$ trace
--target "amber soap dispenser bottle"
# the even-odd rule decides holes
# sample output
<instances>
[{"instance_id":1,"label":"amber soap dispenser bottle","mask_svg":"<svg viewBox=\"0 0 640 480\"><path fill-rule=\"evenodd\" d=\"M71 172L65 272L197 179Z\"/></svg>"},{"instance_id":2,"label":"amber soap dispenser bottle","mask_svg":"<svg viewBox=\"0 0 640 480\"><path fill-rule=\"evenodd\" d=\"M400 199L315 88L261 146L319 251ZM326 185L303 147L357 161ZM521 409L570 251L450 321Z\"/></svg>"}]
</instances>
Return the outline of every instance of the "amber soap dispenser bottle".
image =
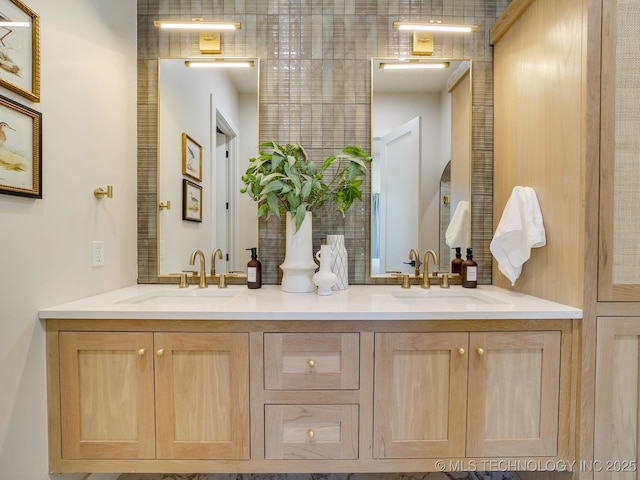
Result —
<instances>
[{"instance_id":1,"label":"amber soap dispenser bottle","mask_svg":"<svg viewBox=\"0 0 640 480\"><path fill-rule=\"evenodd\" d=\"M251 259L247 265L247 285L249 289L256 289L261 288L262 284L261 273L261 263L257 259L257 250L256 246L246 250L251 250Z\"/></svg>"},{"instance_id":2,"label":"amber soap dispenser bottle","mask_svg":"<svg viewBox=\"0 0 640 480\"><path fill-rule=\"evenodd\" d=\"M463 261L461 257L461 250L460 246L455 248L456 252L455 257L452 261L451 264L451 273L454 274L461 275L462 273L462 267Z\"/></svg>"},{"instance_id":3,"label":"amber soap dispenser bottle","mask_svg":"<svg viewBox=\"0 0 640 480\"><path fill-rule=\"evenodd\" d=\"M477 263L473 259L472 252L472 248L467 248L466 260L462 262L462 287L467 288L477 288Z\"/></svg>"}]
</instances>

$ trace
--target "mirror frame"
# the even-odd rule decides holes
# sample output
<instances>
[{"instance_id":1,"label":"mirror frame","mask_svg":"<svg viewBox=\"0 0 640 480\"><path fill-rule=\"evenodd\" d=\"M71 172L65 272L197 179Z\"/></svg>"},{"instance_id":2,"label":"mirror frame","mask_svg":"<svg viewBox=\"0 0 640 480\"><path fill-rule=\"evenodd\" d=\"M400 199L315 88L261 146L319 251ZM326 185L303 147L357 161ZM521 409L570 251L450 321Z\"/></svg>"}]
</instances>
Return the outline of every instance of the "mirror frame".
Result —
<instances>
[{"instance_id":1,"label":"mirror frame","mask_svg":"<svg viewBox=\"0 0 640 480\"><path fill-rule=\"evenodd\" d=\"M468 132L468 154L468 164L465 177L462 181L466 182L466 198L461 198L469 201L470 205L473 194L472 185L473 153L473 109L474 103L473 86L473 58L431 57L391 57L377 56L370 59L370 85L371 145L373 157L374 133L374 69L378 68L376 63L385 61L398 63L409 61L416 61L437 63L438 62L460 62L456 69L451 71L446 84L446 92L450 94L457 85L467 76L469 77L469 92L468 109L469 113ZM373 169L370 177L371 197L369 231L370 240L369 265L369 275L372 280L394 278L393 273L374 273L373 264L373 223L372 219L373 211L373 186L374 182ZM437 211L438 219L437 225L439 232L439 242L435 247L438 251L440 263L437 271L449 271L451 258L443 256L439 246L446 243L444 239L445 228L440 219L440 212L442 205L442 197L440 199ZM472 244L472 217L470 214L468 227L470 242ZM455 206L451 204L451 215L455 214ZM439 185L442 170L437 172ZM451 162L450 158L443 168ZM420 254L425 255L421 249ZM452 258L454 253L449 253ZM407 262L409 252L407 250ZM420 258L421 263L424 258Z\"/></svg>"}]
</instances>

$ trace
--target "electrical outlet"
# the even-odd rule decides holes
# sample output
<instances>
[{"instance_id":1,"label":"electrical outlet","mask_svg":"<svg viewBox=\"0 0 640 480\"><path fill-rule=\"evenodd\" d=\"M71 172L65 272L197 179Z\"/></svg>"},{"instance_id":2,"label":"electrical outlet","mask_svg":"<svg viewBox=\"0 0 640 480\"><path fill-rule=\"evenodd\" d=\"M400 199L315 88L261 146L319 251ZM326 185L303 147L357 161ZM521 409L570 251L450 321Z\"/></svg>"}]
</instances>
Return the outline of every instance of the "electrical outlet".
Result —
<instances>
[{"instance_id":1,"label":"electrical outlet","mask_svg":"<svg viewBox=\"0 0 640 480\"><path fill-rule=\"evenodd\" d=\"M104 241L92 241L92 267L100 267L105 265L104 246Z\"/></svg>"}]
</instances>

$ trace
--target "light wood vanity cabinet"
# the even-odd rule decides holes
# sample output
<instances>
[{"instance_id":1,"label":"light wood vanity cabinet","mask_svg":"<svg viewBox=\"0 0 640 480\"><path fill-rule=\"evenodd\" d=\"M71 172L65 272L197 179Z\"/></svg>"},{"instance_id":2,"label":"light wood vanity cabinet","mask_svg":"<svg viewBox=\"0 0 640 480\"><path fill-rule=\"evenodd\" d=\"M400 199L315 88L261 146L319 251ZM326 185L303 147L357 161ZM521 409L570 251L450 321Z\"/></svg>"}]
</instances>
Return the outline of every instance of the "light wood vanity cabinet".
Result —
<instances>
[{"instance_id":1,"label":"light wood vanity cabinet","mask_svg":"<svg viewBox=\"0 0 640 480\"><path fill-rule=\"evenodd\" d=\"M500 458L571 459L571 421L575 399L575 378L571 370L575 323L571 320L441 321L400 320L390 321L291 321L51 320L47 322L51 472L175 472L268 473L437 471L439 460L463 462Z\"/></svg>"},{"instance_id":2,"label":"light wood vanity cabinet","mask_svg":"<svg viewBox=\"0 0 640 480\"><path fill-rule=\"evenodd\" d=\"M206 333L98 332L64 331L59 333L59 355L61 454L63 459L200 459L207 458L230 459L249 459L248 335L239 333Z\"/></svg>"},{"instance_id":3,"label":"light wood vanity cabinet","mask_svg":"<svg viewBox=\"0 0 640 480\"><path fill-rule=\"evenodd\" d=\"M558 431L561 335L561 331L519 332L383 333L376 335L375 379L374 454L377 458L413 458L555 456L558 452Z\"/></svg>"}]
</instances>

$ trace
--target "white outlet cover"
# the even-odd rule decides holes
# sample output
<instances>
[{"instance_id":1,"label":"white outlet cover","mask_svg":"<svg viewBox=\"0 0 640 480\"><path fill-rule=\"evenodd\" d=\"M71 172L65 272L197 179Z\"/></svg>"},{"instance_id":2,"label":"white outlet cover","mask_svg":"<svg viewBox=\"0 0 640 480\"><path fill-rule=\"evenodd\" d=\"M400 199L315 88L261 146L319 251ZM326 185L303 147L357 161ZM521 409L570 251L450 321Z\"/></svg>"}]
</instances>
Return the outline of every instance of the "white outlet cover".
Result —
<instances>
[{"instance_id":1,"label":"white outlet cover","mask_svg":"<svg viewBox=\"0 0 640 480\"><path fill-rule=\"evenodd\" d=\"M92 267L100 267L105 265L104 248L104 241L92 241Z\"/></svg>"}]
</instances>

